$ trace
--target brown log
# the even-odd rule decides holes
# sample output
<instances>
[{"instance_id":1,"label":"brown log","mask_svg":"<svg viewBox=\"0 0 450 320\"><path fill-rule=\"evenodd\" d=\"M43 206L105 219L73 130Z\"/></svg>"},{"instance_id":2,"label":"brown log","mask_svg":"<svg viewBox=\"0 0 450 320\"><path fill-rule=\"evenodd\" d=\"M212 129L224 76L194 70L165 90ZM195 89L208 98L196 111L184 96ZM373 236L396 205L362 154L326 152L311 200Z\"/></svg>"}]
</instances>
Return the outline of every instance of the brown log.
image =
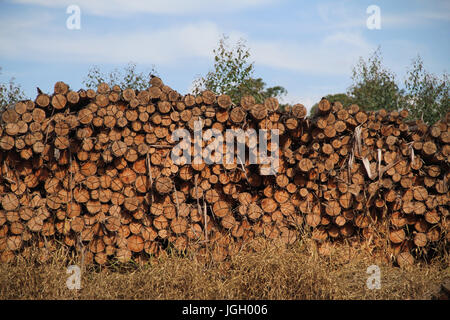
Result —
<instances>
[{"instance_id":1,"label":"brown log","mask_svg":"<svg viewBox=\"0 0 450 320\"><path fill-rule=\"evenodd\" d=\"M410 266L414 264L414 258L409 252L405 251L404 251L397 255L397 263L398 263L400 267L404 268L405 267Z\"/></svg>"},{"instance_id":2,"label":"brown log","mask_svg":"<svg viewBox=\"0 0 450 320\"><path fill-rule=\"evenodd\" d=\"M137 235L131 235L127 240L127 245L129 250L133 252L141 252L144 248L144 241L141 236Z\"/></svg>"},{"instance_id":3,"label":"brown log","mask_svg":"<svg viewBox=\"0 0 450 320\"><path fill-rule=\"evenodd\" d=\"M155 180L155 190L161 194L165 194L170 193L173 189L173 183L171 179L168 177L162 176Z\"/></svg>"},{"instance_id":4,"label":"brown log","mask_svg":"<svg viewBox=\"0 0 450 320\"><path fill-rule=\"evenodd\" d=\"M328 113L331 109L331 105L329 101L327 99L323 98L322 98L318 105L318 109L320 113L324 114Z\"/></svg>"},{"instance_id":5,"label":"brown log","mask_svg":"<svg viewBox=\"0 0 450 320\"><path fill-rule=\"evenodd\" d=\"M221 96L217 97L217 102L220 107L224 109L228 109L232 104L231 98L227 95L219 95Z\"/></svg>"},{"instance_id":6,"label":"brown log","mask_svg":"<svg viewBox=\"0 0 450 320\"><path fill-rule=\"evenodd\" d=\"M246 114L245 110L243 108L239 107L236 107L232 109L230 113L230 119L235 123L240 123L244 121Z\"/></svg>"},{"instance_id":7,"label":"brown log","mask_svg":"<svg viewBox=\"0 0 450 320\"><path fill-rule=\"evenodd\" d=\"M392 230L389 235L389 238L391 242L396 244L401 243L405 240L405 233L403 229L395 229L397 230Z\"/></svg>"},{"instance_id":8,"label":"brown log","mask_svg":"<svg viewBox=\"0 0 450 320\"><path fill-rule=\"evenodd\" d=\"M56 109L59 110L65 108L65 107L67 103L67 99L65 95L63 94L56 94L52 97L51 101L51 105Z\"/></svg>"},{"instance_id":9,"label":"brown log","mask_svg":"<svg viewBox=\"0 0 450 320\"><path fill-rule=\"evenodd\" d=\"M261 120L265 118L268 114L267 115L267 110L265 106L261 104L256 104L252 106L250 110L251 115L257 120Z\"/></svg>"}]
</instances>

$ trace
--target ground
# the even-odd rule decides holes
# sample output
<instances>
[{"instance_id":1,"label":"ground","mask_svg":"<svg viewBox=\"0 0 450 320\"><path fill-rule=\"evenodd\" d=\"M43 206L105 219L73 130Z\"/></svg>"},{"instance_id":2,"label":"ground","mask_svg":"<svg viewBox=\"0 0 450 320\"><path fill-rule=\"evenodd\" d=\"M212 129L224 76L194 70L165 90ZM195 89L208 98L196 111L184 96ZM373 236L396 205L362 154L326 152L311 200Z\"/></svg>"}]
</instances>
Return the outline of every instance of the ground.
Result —
<instances>
[{"instance_id":1,"label":"ground","mask_svg":"<svg viewBox=\"0 0 450 320\"><path fill-rule=\"evenodd\" d=\"M171 254L157 258L151 258L148 263L141 265L131 263L126 265L115 265L107 267L83 266L80 290L68 290L66 283L69 276L66 272L67 265L77 263L77 261L70 261L62 251L55 252L53 257L45 264L38 264L33 256L27 260L21 259L9 264L0 264L0 299L395 299L430 299L442 297L439 293L440 287L450 278L449 258L437 258L427 263L419 262L412 266L401 268L395 266L386 259L382 259L361 248L353 248L344 244L333 250L325 257L319 255L315 245L309 240L300 240L288 248L274 243L258 243L257 250L244 251L221 263L212 262L207 264L199 262L194 257ZM368 289L367 280L371 275L367 273L367 268L372 265L377 265L380 270L380 289Z\"/></svg>"}]
</instances>

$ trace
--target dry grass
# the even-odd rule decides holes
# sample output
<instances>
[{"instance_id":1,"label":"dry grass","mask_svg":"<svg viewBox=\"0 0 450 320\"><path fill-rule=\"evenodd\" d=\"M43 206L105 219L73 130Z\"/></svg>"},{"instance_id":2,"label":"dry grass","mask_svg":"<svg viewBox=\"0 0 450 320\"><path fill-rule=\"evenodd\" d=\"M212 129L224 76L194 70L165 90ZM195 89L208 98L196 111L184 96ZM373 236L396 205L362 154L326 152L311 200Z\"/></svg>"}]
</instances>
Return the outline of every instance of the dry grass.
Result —
<instances>
[{"instance_id":1,"label":"dry grass","mask_svg":"<svg viewBox=\"0 0 450 320\"><path fill-rule=\"evenodd\" d=\"M50 261L44 265L36 263L33 258L0 265L0 299L205 299L427 299L435 293L440 283L450 274L448 259L412 266L407 270L394 267L359 250L355 250L344 246L337 249L330 257L324 258L318 256L312 242L302 241L288 249L272 244L266 243L256 252L243 252L233 257L230 261L223 263L202 264L191 258L172 255L152 260L146 265L131 264L106 268L88 267L82 275L82 290L69 290L66 286L66 266L71 263L61 251L56 252ZM369 276L366 272L368 265L377 264L381 270L381 290L369 290L366 285L366 281Z\"/></svg>"}]
</instances>

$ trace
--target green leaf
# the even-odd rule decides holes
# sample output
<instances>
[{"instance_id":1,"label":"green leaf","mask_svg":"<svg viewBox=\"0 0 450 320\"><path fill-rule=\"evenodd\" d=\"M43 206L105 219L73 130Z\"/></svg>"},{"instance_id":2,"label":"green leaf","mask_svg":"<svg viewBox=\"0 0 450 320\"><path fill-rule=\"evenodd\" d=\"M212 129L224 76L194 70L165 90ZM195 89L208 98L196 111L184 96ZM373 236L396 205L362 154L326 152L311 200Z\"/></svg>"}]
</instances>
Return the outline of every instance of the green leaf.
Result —
<instances>
[{"instance_id":1,"label":"green leaf","mask_svg":"<svg viewBox=\"0 0 450 320\"><path fill-rule=\"evenodd\" d=\"M193 85L193 93L197 94L204 90L210 90L218 94L228 94L234 103L239 103L242 96L249 94L255 96L258 102L262 102L267 97L275 97L284 95L287 91L283 87L279 86L265 89L265 83L259 78L255 79L253 75L254 71L254 63L249 61L250 55L250 51L247 47L244 40L240 39L234 46L230 46L228 42L228 38L225 34L219 41L218 47L213 50L214 58L213 70L208 72L204 77L200 77L194 80Z\"/></svg>"}]
</instances>

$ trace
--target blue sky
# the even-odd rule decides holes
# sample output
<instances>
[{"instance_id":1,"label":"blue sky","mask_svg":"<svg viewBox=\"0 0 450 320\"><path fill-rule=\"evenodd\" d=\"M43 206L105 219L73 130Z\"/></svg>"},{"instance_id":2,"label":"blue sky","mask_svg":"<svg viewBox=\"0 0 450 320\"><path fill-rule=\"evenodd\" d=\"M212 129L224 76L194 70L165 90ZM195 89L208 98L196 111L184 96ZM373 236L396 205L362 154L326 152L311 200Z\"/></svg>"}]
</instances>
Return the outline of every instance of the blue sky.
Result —
<instances>
[{"instance_id":1,"label":"blue sky","mask_svg":"<svg viewBox=\"0 0 450 320\"><path fill-rule=\"evenodd\" d=\"M292 103L302 103L310 107L326 94L345 92L351 83L351 72L359 57L367 58L380 45L385 66L394 72L401 83L412 59L420 54L428 71L438 74L450 71L450 1L427 1L423 0L399 1L353 1L221 0L162 0L148 1L124 0L0 0L0 82L6 82L13 76L31 98L36 96L36 86L47 92L51 92L56 81L66 81L75 91L82 87L82 82L90 67L97 64L105 72L125 66L128 62L136 63L139 71L150 71L153 64L165 83L181 93L188 93L195 78L211 69L213 64L212 52L222 34L229 35L232 41L242 38L246 40L255 64L255 76L262 77L268 85L283 85L289 93L282 101ZM81 30L69 30L66 26L67 15L66 10L69 5L78 5L81 10ZM371 4L380 7L381 29L369 30L365 21L371 16L366 11Z\"/></svg>"}]
</instances>

